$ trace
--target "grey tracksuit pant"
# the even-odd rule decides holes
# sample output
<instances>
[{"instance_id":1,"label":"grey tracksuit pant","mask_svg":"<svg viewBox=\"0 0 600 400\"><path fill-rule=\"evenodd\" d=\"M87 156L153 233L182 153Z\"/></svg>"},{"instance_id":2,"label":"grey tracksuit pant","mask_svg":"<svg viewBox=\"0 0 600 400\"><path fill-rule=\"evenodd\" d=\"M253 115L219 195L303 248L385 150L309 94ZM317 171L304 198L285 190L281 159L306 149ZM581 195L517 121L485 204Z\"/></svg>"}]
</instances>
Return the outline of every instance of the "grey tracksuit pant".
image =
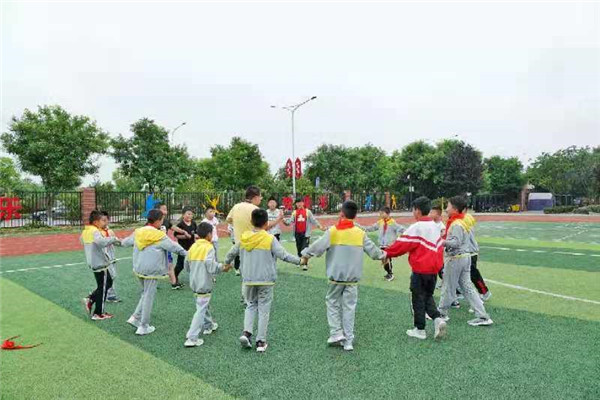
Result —
<instances>
[{"instance_id":1,"label":"grey tracksuit pant","mask_svg":"<svg viewBox=\"0 0 600 400\"><path fill-rule=\"evenodd\" d=\"M115 290L115 282L117 275L116 265L115 263L111 263L108 268L108 270L111 276L113 282L111 288L108 289L107 294L107 298L112 298L117 297L117 294Z\"/></svg>"},{"instance_id":2,"label":"grey tracksuit pant","mask_svg":"<svg viewBox=\"0 0 600 400\"><path fill-rule=\"evenodd\" d=\"M334 284L330 283L328 289L326 297L327 317L330 329L330 336L343 334L348 342L352 342L354 338L354 329L355 313L358 297L358 285L350 285Z\"/></svg>"},{"instance_id":3,"label":"grey tracksuit pant","mask_svg":"<svg viewBox=\"0 0 600 400\"><path fill-rule=\"evenodd\" d=\"M254 286L250 285L243 285L242 288L246 306L244 321L244 331L248 332L252 334L253 332L254 321L258 312L258 326L256 340L266 342L267 333L271 307L273 298L273 285Z\"/></svg>"},{"instance_id":4,"label":"grey tracksuit pant","mask_svg":"<svg viewBox=\"0 0 600 400\"><path fill-rule=\"evenodd\" d=\"M186 335L186 338L192 340L197 340L199 335L203 330L207 330L212 328L214 322L212 318L211 314L209 310L209 305L211 297L209 293L208 295L198 296L195 298L196 306L196 311L194 315L189 329Z\"/></svg>"},{"instance_id":5,"label":"grey tracksuit pant","mask_svg":"<svg viewBox=\"0 0 600 400\"><path fill-rule=\"evenodd\" d=\"M140 299L136 308L133 315L140 321L140 326L144 328L148 328L150 321L150 317L153 305L154 299L156 294L158 282L156 279L145 279L139 278L140 283L142 286L142 291Z\"/></svg>"},{"instance_id":6,"label":"grey tracksuit pant","mask_svg":"<svg viewBox=\"0 0 600 400\"><path fill-rule=\"evenodd\" d=\"M474 312L476 317L481 318L489 318L482 301L476 289L471 280L470 274L471 258L470 256L451 258L445 263L442 288L442 293L440 298L439 309L442 314L447 315L452 303L456 300L456 291L459 287L461 292L469 303Z\"/></svg>"}]
</instances>

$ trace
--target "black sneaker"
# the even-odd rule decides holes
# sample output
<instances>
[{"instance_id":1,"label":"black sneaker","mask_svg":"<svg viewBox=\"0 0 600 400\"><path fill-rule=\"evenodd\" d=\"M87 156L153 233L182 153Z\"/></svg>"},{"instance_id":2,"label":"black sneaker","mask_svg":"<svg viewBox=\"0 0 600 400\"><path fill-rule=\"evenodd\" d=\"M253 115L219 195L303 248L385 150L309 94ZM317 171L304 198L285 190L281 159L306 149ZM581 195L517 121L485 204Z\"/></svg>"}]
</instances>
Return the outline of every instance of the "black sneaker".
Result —
<instances>
[{"instance_id":1,"label":"black sneaker","mask_svg":"<svg viewBox=\"0 0 600 400\"><path fill-rule=\"evenodd\" d=\"M244 331L240 337L239 338L240 343L243 348L252 348L251 336L253 336L248 332Z\"/></svg>"},{"instance_id":2,"label":"black sneaker","mask_svg":"<svg viewBox=\"0 0 600 400\"><path fill-rule=\"evenodd\" d=\"M453 308L458 309L460 308L460 304L459 301L456 301L452 303L451 306Z\"/></svg>"},{"instance_id":3,"label":"black sneaker","mask_svg":"<svg viewBox=\"0 0 600 400\"><path fill-rule=\"evenodd\" d=\"M179 290L183 288L185 286L181 283L175 283L177 284L172 284L172 285L171 289L174 290Z\"/></svg>"},{"instance_id":4,"label":"black sneaker","mask_svg":"<svg viewBox=\"0 0 600 400\"><path fill-rule=\"evenodd\" d=\"M393 281L395 278L396 277L392 274L388 274L384 277L386 281Z\"/></svg>"}]
</instances>

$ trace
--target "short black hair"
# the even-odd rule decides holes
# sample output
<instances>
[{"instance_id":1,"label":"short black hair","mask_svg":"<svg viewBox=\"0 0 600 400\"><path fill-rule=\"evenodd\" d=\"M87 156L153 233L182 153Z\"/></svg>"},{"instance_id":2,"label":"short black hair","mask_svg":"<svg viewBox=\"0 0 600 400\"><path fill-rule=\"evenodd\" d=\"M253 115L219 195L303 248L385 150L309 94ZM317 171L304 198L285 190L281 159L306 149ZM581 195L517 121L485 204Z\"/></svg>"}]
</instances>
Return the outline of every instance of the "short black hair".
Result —
<instances>
[{"instance_id":1,"label":"short black hair","mask_svg":"<svg viewBox=\"0 0 600 400\"><path fill-rule=\"evenodd\" d=\"M162 202L159 202L155 204L154 209L160 209L160 207L165 206L166 206L166 203Z\"/></svg>"},{"instance_id":2,"label":"short black hair","mask_svg":"<svg viewBox=\"0 0 600 400\"><path fill-rule=\"evenodd\" d=\"M385 213L390 215L391 211L390 207L384 206L385 207L381 207L380 211Z\"/></svg>"},{"instance_id":3,"label":"short black hair","mask_svg":"<svg viewBox=\"0 0 600 400\"><path fill-rule=\"evenodd\" d=\"M103 215L100 211L96 210L92 210L89 216L89 223L90 225L97 221L101 219Z\"/></svg>"},{"instance_id":4,"label":"short black hair","mask_svg":"<svg viewBox=\"0 0 600 400\"><path fill-rule=\"evenodd\" d=\"M209 210L215 210L215 207L211 206L213 205L209 205L205 207L205 212Z\"/></svg>"},{"instance_id":5,"label":"short black hair","mask_svg":"<svg viewBox=\"0 0 600 400\"><path fill-rule=\"evenodd\" d=\"M422 196L414 200L412 204L412 208L420 210L422 215L424 216L428 215L431 210L431 201L428 197Z\"/></svg>"},{"instance_id":6,"label":"short black hair","mask_svg":"<svg viewBox=\"0 0 600 400\"><path fill-rule=\"evenodd\" d=\"M253 186L249 186L246 190L245 197L246 200L252 200L253 198L261 195L260 189L256 186L252 185Z\"/></svg>"},{"instance_id":7,"label":"short black hair","mask_svg":"<svg viewBox=\"0 0 600 400\"><path fill-rule=\"evenodd\" d=\"M182 210L182 214L184 214L189 211L192 211L190 212L194 213L194 208L190 206L184 206Z\"/></svg>"},{"instance_id":8,"label":"short black hair","mask_svg":"<svg viewBox=\"0 0 600 400\"><path fill-rule=\"evenodd\" d=\"M295 203L302 202L304 202L304 198L300 197L297 197L295 201Z\"/></svg>"},{"instance_id":9,"label":"short black hair","mask_svg":"<svg viewBox=\"0 0 600 400\"><path fill-rule=\"evenodd\" d=\"M346 200L342 205L341 211L345 218L351 219L355 218L358 212L358 206L354 201L350 200Z\"/></svg>"},{"instance_id":10,"label":"short black hair","mask_svg":"<svg viewBox=\"0 0 600 400\"><path fill-rule=\"evenodd\" d=\"M461 196L455 196L448 199L448 202L456 209L461 213L467 208L467 201L465 197Z\"/></svg>"},{"instance_id":11,"label":"short black hair","mask_svg":"<svg viewBox=\"0 0 600 400\"><path fill-rule=\"evenodd\" d=\"M252 225L257 228L262 228L268 221L268 215L266 210L260 209L256 209L252 211L251 218Z\"/></svg>"},{"instance_id":12,"label":"short black hair","mask_svg":"<svg viewBox=\"0 0 600 400\"><path fill-rule=\"evenodd\" d=\"M273 201L275 201L278 205L278 203L277 199L273 196L271 196L268 200L268 202Z\"/></svg>"},{"instance_id":13,"label":"short black hair","mask_svg":"<svg viewBox=\"0 0 600 400\"><path fill-rule=\"evenodd\" d=\"M203 239L213 232L213 227L210 223L206 222L203 222L198 225L197 229L197 233L199 237Z\"/></svg>"},{"instance_id":14,"label":"short black hair","mask_svg":"<svg viewBox=\"0 0 600 400\"><path fill-rule=\"evenodd\" d=\"M435 204L431 206L431 210L434 210L442 212L442 206L439 204Z\"/></svg>"},{"instance_id":15,"label":"short black hair","mask_svg":"<svg viewBox=\"0 0 600 400\"><path fill-rule=\"evenodd\" d=\"M147 222L151 224L155 223L155 222L160 220L164 218L164 214L158 209L153 209L148 212L147 218Z\"/></svg>"},{"instance_id":16,"label":"short black hair","mask_svg":"<svg viewBox=\"0 0 600 400\"><path fill-rule=\"evenodd\" d=\"M108 219L109 215L108 211L103 210L101 211L100 211L102 215L107 217Z\"/></svg>"}]
</instances>

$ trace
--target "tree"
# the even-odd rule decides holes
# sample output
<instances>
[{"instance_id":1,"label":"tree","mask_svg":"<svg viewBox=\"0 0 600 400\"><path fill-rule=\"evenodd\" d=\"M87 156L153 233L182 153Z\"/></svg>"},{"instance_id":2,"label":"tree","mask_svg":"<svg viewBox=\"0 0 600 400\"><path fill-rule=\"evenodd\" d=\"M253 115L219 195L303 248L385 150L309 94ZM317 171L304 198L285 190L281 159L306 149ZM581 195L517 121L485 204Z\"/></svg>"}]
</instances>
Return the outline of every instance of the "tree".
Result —
<instances>
[{"instance_id":1,"label":"tree","mask_svg":"<svg viewBox=\"0 0 600 400\"><path fill-rule=\"evenodd\" d=\"M13 160L8 157L0 157L0 192L8 192L17 189L21 182L21 178L20 174L15 165Z\"/></svg>"},{"instance_id":2,"label":"tree","mask_svg":"<svg viewBox=\"0 0 600 400\"><path fill-rule=\"evenodd\" d=\"M138 182L131 178L124 175L120 168L118 168L113 171L112 175L112 179L115 187L115 191L122 192L136 192L142 190L143 183Z\"/></svg>"},{"instance_id":3,"label":"tree","mask_svg":"<svg viewBox=\"0 0 600 400\"><path fill-rule=\"evenodd\" d=\"M392 178L392 184L403 193L408 192L408 185L409 181L407 177L410 175L410 182L415 188L415 192L419 194L434 198L438 196L438 192L437 185L442 176L442 171L438 168L439 166L437 151L435 147L422 141L416 141L406 146L400 151L394 151L391 158Z\"/></svg>"},{"instance_id":4,"label":"tree","mask_svg":"<svg viewBox=\"0 0 600 400\"><path fill-rule=\"evenodd\" d=\"M350 156L354 166L355 171L350 188L357 190L374 191L382 192L388 190L393 180L394 176L392 169L392 162L383 149L374 146L369 143L364 146L351 149Z\"/></svg>"},{"instance_id":5,"label":"tree","mask_svg":"<svg viewBox=\"0 0 600 400\"><path fill-rule=\"evenodd\" d=\"M152 120L144 118L131 125L131 130L134 135L130 138L125 138L121 135L111 141L113 149L113 155L124 177L130 178L137 182L142 182L150 192L162 191L168 188L173 188L189 178L192 166L187 150L184 146L173 146L169 143L168 132L165 128L159 126Z\"/></svg>"},{"instance_id":6,"label":"tree","mask_svg":"<svg viewBox=\"0 0 600 400\"><path fill-rule=\"evenodd\" d=\"M71 190L80 185L83 176L97 172L99 168L98 156L107 152L108 135L96 126L96 122L85 116L73 116L56 104L55 106L40 106L36 112L25 109L21 118L13 116L9 125L9 131L1 135L0 139L7 152L16 156L22 171L41 177L43 187L50 191Z\"/></svg>"},{"instance_id":7,"label":"tree","mask_svg":"<svg viewBox=\"0 0 600 400\"><path fill-rule=\"evenodd\" d=\"M251 185L256 185L269 175L269 165L263 158L258 145L249 142L239 137L233 137L228 147L218 145L211 148L211 158L206 164L210 173L211 178L221 190L244 190Z\"/></svg>"},{"instance_id":8,"label":"tree","mask_svg":"<svg viewBox=\"0 0 600 400\"><path fill-rule=\"evenodd\" d=\"M481 152L480 152L470 145L462 141L452 140L445 140L437 144L437 153L435 158L435 162L437 173L434 181L438 190L438 197L443 196L447 197L469 193L475 194L483 187L483 165Z\"/></svg>"},{"instance_id":9,"label":"tree","mask_svg":"<svg viewBox=\"0 0 600 400\"><path fill-rule=\"evenodd\" d=\"M305 170L305 175L311 182L315 182L316 178L320 177L320 185L326 190L338 192L351 188L352 184L357 180L353 177L356 173L353 163L351 149L341 145L322 145L303 159L306 163Z\"/></svg>"},{"instance_id":10,"label":"tree","mask_svg":"<svg viewBox=\"0 0 600 400\"><path fill-rule=\"evenodd\" d=\"M599 172L600 168L600 147L593 148L573 146L559 150L554 153L541 153L527 170L527 177L537 190L548 190L556 194L570 194L578 196L594 196L599 194L600 182Z\"/></svg>"},{"instance_id":11,"label":"tree","mask_svg":"<svg viewBox=\"0 0 600 400\"><path fill-rule=\"evenodd\" d=\"M185 192L215 192L215 182L211 179L210 170L210 159L196 159L192 161L193 164L191 176L185 181L180 184L176 189L176 191Z\"/></svg>"},{"instance_id":12,"label":"tree","mask_svg":"<svg viewBox=\"0 0 600 400\"><path fill-rule=\"evenodd\" d=\"M511 198L516 198L522 189L525 180L523 172L523 166L517 157L503 158L499 156L494 156L484 160L485 168L485 177L488 186L487 188L490 193L500 193L505 194Z\"/></svg>"}]
</instances>

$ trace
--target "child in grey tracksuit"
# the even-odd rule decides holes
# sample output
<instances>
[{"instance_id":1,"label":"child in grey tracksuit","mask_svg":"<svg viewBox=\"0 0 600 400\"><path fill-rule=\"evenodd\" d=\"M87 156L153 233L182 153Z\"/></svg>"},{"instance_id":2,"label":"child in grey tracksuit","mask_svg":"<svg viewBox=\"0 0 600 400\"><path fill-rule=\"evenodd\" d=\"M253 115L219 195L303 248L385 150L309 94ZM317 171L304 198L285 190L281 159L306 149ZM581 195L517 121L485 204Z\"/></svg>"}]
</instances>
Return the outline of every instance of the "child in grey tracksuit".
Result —
<instances>
[{"instance_id":1,"label":"child in grey tracksuit","mask_svg":"<svg viewBox=\"0 0 600 400\"><path fill-rule=\"evenodd\" d=\"M254 322L258 312L258 328L256 338L257 352L264 352L267 348L266 339L271 306L273 297L273 287L277 278L276 265L276 258L299 266L300 258L296 256L289 254L275 238L265 230L268 226L268 216L266 211L261 209L255 209L251 215L254 231L246 231L241 235L240 243L236 243L226 255L225 263L230 264L238 255L241 259L242 289L246 307L244 321L244 330L239 339L243 348L252 348L251 338L253 331Z\"/></svg>"},{"instance_id":2,"label":"child in grey tracksuit","mask_svg":"<svg viewBox=\"0 0 600 400\"><path fill-rule=\"evenodd\" d=\"M197 233L200 238L190 248L184 263L184 268L189 272L190 278L190 287L194 293L196 300L196 311L194 315L189 329L186 335L187 340L184 344L185 347L191 347L203 345L203 340L198 338L201 331L206 335L210 334L218 328L218 324L213 320L210 312L209 307L215 275L229 270L229 266L225 267L217 261L216 254L216 250L212 243L213 226L208 222L201 222L197 228Z\"/></svg>"},{"instance_id":3,"label":"child in grey tracksuit","mask_svg":"<svg viewBox=\"0 0 600 400\"><path fill-rule=\"evenodd\" d=\"M330 337L327 344L343 344L345 350L349 351L353 350L354 328L355 311L358 298L358 284L362 276L363 264L363 252L375 260L383 260L385 255L369 238L364 231L354 225L353 221L356 216L358 209L357 204L349 200L343 203L340 222L327 230L323 236L302 252L303 259L321 255L326 252L326 272L329 279L329 285L326 297L327 317L330 328Z\"/></svg>"},{"instance_id":4,"label":"child in grey tracksuit","mask_svg":"<svg viewBox=\"0 0 600 400\"><path fill-rule=\"evenodd\" d=\"M133 273L137 276L142 287L142 294L135 310L127 322L137 328L135 334L140 335L146 335L155 331L155 327L150 325L150 317L159 279L169 279L167 252L175 253L185 257L187 253L179 244L171 240L164 231L160 229L164 216L160 210L150 210L148 214L148 224L141 228L136 229L133 234L123 240L122 246L133 246Z\"/></svg>"},{"instance_id":5,"label":"child in grey tracksuit","mask_svg":"<svg viewBox=\"0 0 600 400\"><path fill-rule=\"evenodd\" d=\"M115 244L120 244L119 238L113 237L106 237L102 234L102 230L106 228L107 218L98 211L91 211L89 218L89 225L86 226L81 235L80 240L83 245L87 264L93 272L98 287L88 297L83 299L84 305L93 320L100 320L112 318L112 315L104 312L104 307L107 297L107 293L112 284L112 280L109 270L111 260L107 254L106 248ZM94 310L92 314L92 306L94 306Z\"/></svg>"},{"instance_id":6,"label":"child in grey tracksuit","mask_svg":"<svg viewBox=\"0 0 600 400\"><path fill-rule=\"evenodd\" d=\"M476 318L467 322L472 326L491 325L493 322L487 313L480 297L471 280L470 271L471 263L470 242L470 232L473 226L474 220L465 217L463 212L466 207L466 200L459 196L449 199L449 218L447 226L445 242L445 258L444 275L439 306L439 310L444 318L448 320L448 312L452 304L456 299L456 291L458 287L474 311Z\"/></svg>"},{"instance_id":7,"label":"child in grey tracksuit","mask_svg":"<svg viewBox=\"0 0 600 400\"><path fill-rule=\"evenodd\" d=\"M390 207L382 207L380 211L380 220L369 226L362 226L358 224L355 225L367 232L378 231L378 243L380 248L384 250L395 242L398 237L405 231L404 227L396 222L393 218L390 217L391 211ZM392 260L390 258L384 266L386 273L384 277L388 282L394 280Z\"/></svg>"}]
</instances>

